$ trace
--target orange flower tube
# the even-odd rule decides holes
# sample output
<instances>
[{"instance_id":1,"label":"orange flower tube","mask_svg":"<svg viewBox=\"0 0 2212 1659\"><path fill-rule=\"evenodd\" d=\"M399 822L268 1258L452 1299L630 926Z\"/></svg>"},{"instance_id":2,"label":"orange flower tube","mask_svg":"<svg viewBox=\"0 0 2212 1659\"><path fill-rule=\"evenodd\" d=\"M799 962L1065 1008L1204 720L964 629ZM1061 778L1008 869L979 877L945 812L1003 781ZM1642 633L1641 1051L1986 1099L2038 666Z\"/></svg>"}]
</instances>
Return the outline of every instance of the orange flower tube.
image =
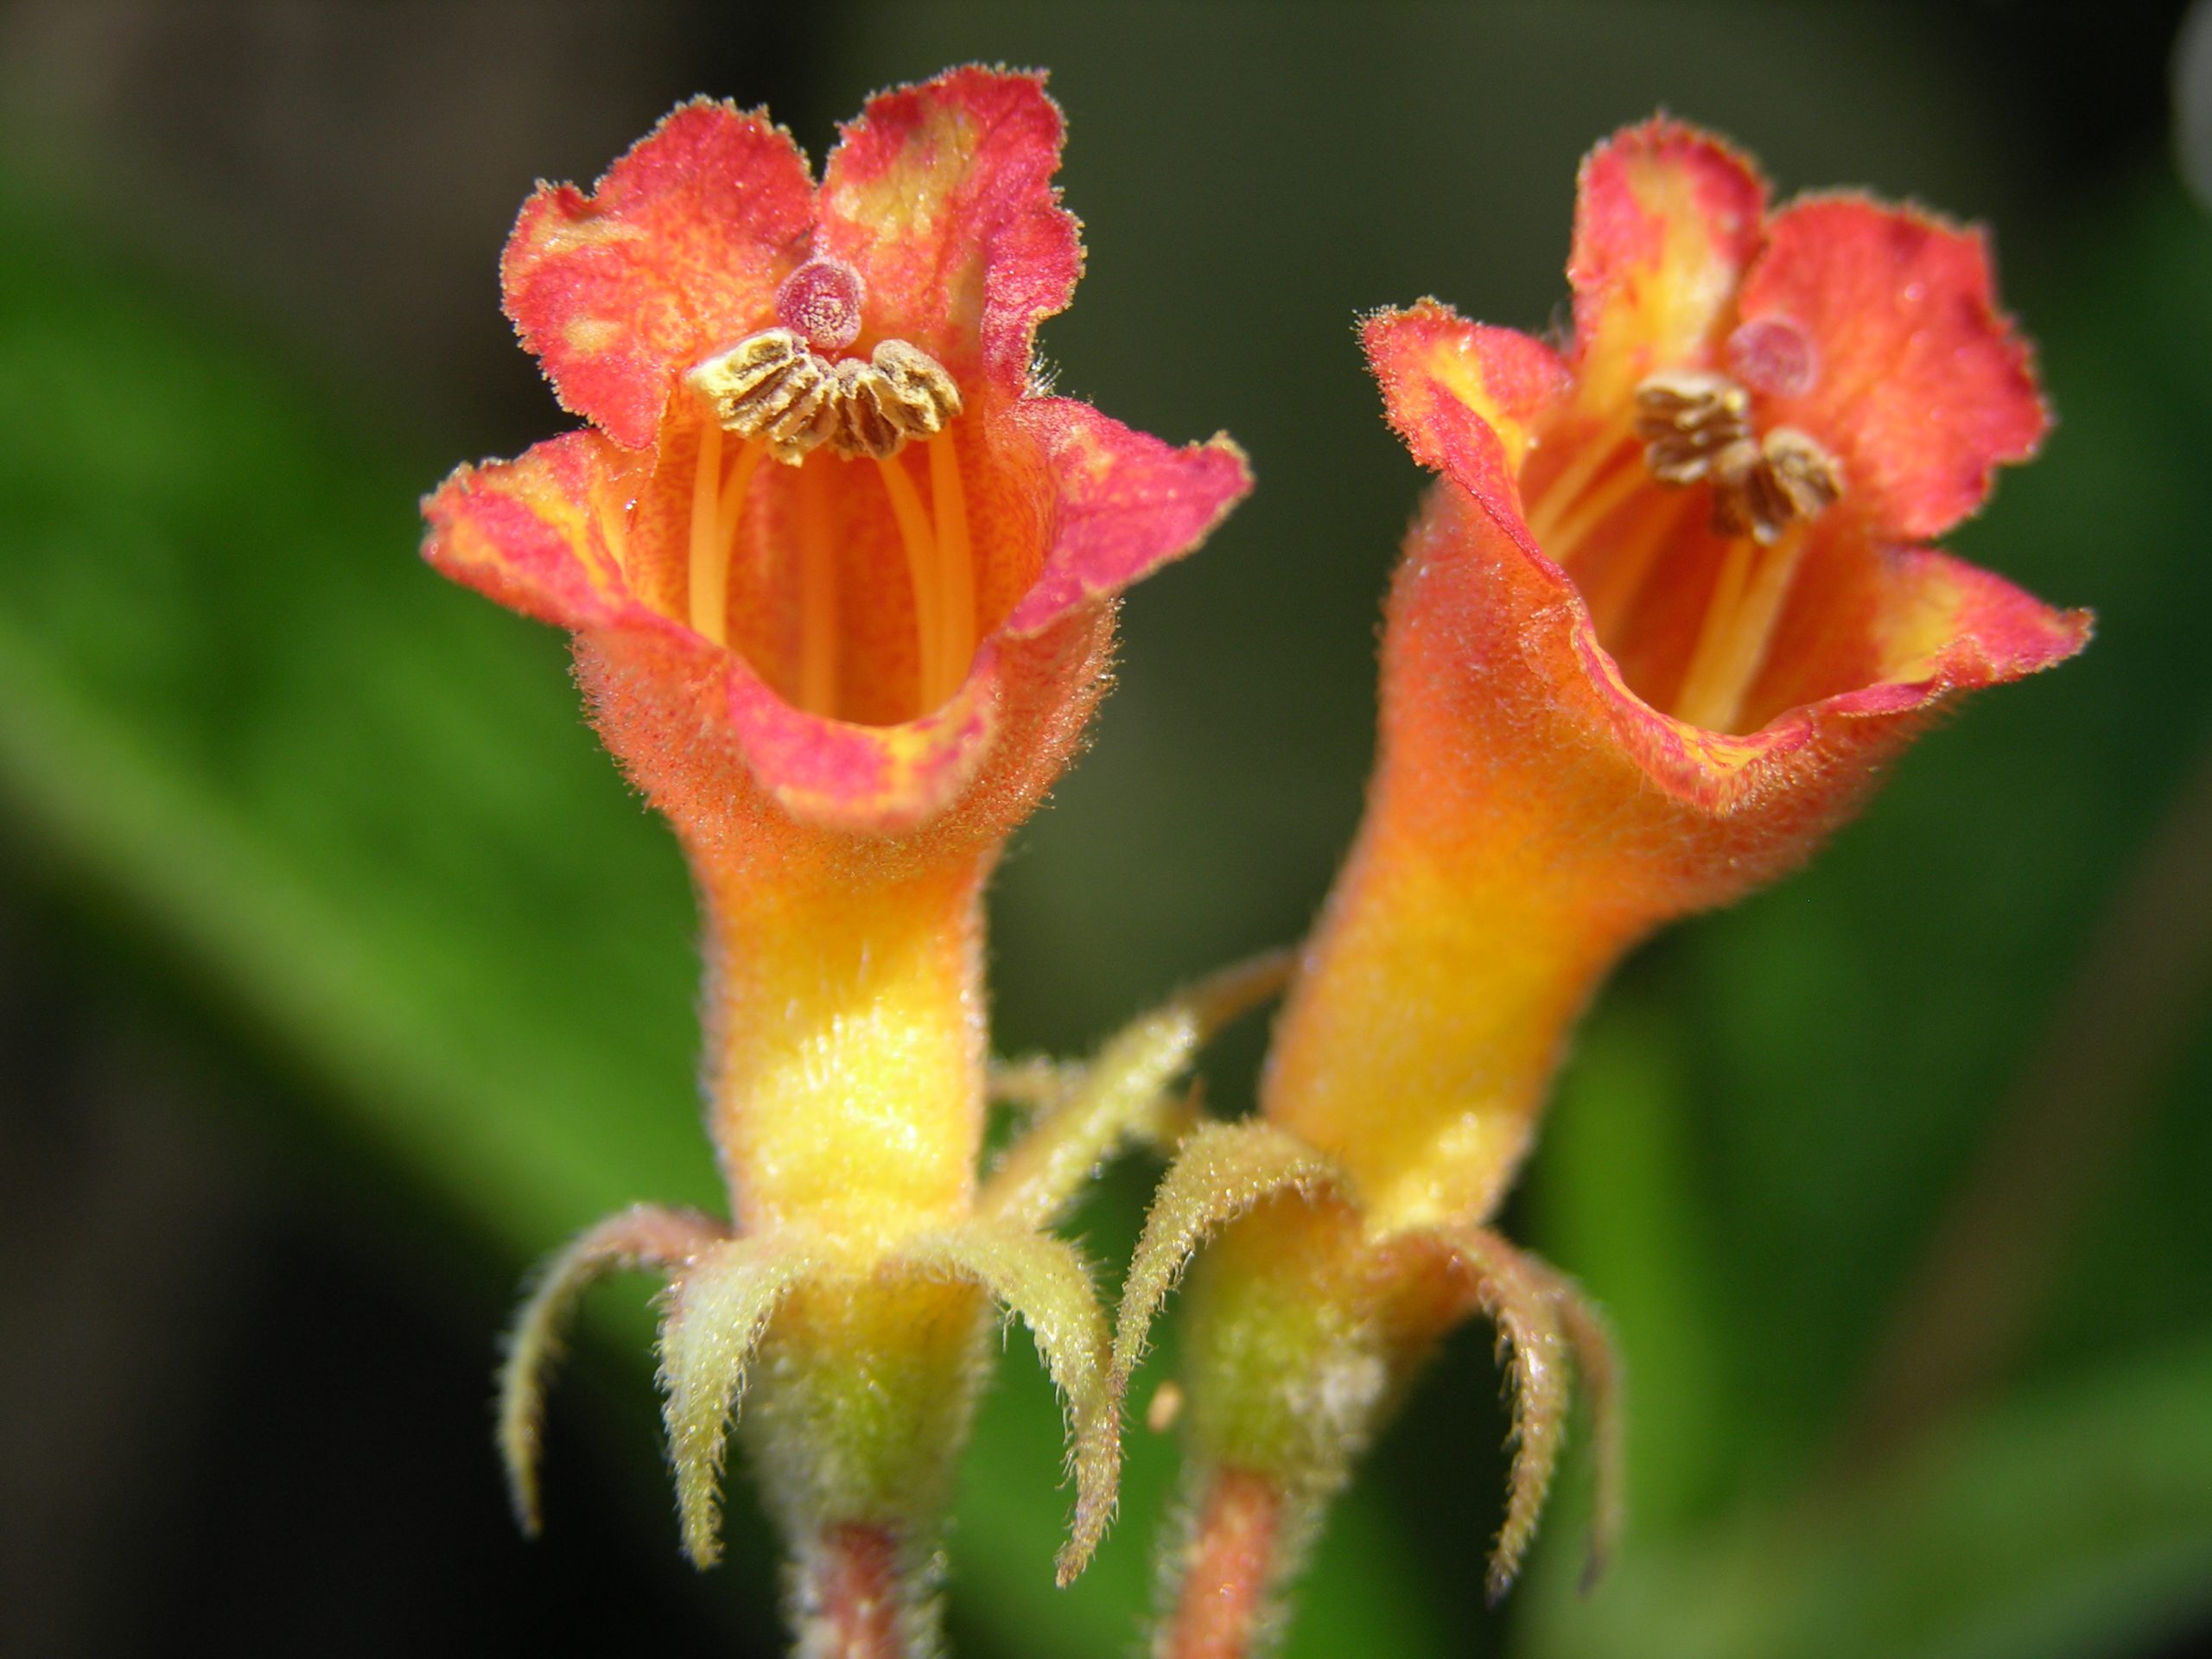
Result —
<instances>
[{"instance_id":1,"label":"orange flower tube","mask_svg":"<svg viewBox=\"0 0 2212 1659\"><path fill-rule=\"evenodd\" d=\"M1996 466L2031 454L2047 423L2024 348L1994 305L1984 239L1926 214L1846 195L1809 197L1770 213L1765 185L1745 158L1695 129L1656 119L1603 143L1582 167L1573 254L1573 334L1565 347L1463 321L1434 301L1370 317L1362 335L1395 429L1439 478L1408 539L1385 613L1378 762L1356 842L1301 959L1262 1082L1262 1121L1172 1172L1124 1307L1123 1375L1174 1263L1210 1229L1249 1209L1201 1277L1191 1393L1200 1464L1311 1492L1332 1487L1399 1379L1468 1311L1488 1312L1514 1350L1519 1441L1515 1489L1492 1580L1502 1590L1532 1531L1564 1409L1560 1363L1572 1349L1601 1384L1611 1366L1597 1317L1563 1280L1485 1230L1529 1147L1568 1033L1598 985L1627 947L1666 920L1726 903L1798 863L1867 797L1890 760L1950 697L2050 666L2081 648L2089 624L1924 545L1980 505ZM1370 1407L1295 1434L1296 1389L1363 1355L1375 1367ZM1312 1348L1303 1383L1249 1357L1283 1340ZM1312 1298L1259 1287L1269 1277L1307 1286ZM1286 1338L1285 1307L1315 1330Z\"/></svg>"},{"instance_id":2,"label":"orange flower tube","mask_svg":"<svg viewBox=\"0 0 2212 1659\"><path fill-rule=\"evenodd\" d=\"M610 1219L555 1260L517 1326L501 1427L520 1510L533 1525L540 1377L575 1293L607 1267L645 1264L670 1276L662 1363L687 1549L703 1566L716 1554L715 1472L754 1349L766 1356L746 1424L798 1557L793 1618L871 1656L929 1647L936 1522L973 1401L990 1302L1024 1314L1069 1399L1082 1489L1067 1570L1080 1564L1111 1511L1116 1427L1103 1396L1103 1331L1080 1259L1043 1230L1096 1156L1059 1171L1055 1136L1097 1154L1135 1120L1076 1088L1039 1122L1029 1164L1060 1172L1018 1191L978 1185L987 1087L981 892L1002 845L1071 758L1105 683L1119 590L1198 543L1249 486L1242 456L1226 439L1178 449L1045 390L1033 364L1036 326L1068 303L1083 257L1054 186L1063 124L1039 76L965 69L878 97L842 133L817 186L788 135L762 117L702 99L674 111L594 188L542 187L523 208L501 265L507 309L565 405L589 424L511 461L461 469L425 503L431 564L507 606L569 629L594 725L684 845L707 925L706 1118L729 1191L731 1224L648 1206Z\"/></svg>"}]
</instances>

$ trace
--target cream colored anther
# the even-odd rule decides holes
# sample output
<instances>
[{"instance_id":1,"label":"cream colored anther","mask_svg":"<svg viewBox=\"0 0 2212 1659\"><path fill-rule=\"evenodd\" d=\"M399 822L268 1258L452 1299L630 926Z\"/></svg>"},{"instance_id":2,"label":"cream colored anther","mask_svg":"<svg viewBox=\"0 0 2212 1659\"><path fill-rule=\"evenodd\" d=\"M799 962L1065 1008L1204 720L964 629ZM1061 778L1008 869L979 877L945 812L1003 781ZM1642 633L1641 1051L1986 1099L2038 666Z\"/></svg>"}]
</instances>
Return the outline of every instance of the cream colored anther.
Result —
<instances>
[{"instance_id":1,"label":"cream colored anther","mask_svg":"<svg viewBox=\"0 0 2212 1659\"><path fill-rule=\"evenodd\" d=\"M889 459L909 440L933 437L962 412L963 403L956 382L938 361L908 342L889 339L878 343L868 362L849 358L832 363L816 353L793 330L775 327L753 335L694 368L687 378L725 430L762 442L775 460L794 466L823 444L842 456Z\"/></svg>"},{"instance_id":2,"label":"cream colored anther","mask_svg":"<svg viewBox=\"0 0 2212 1659\"><path fill-rule=\"evenodd\" d=\"M1794 524L1810 521L1842 493L1842 473L1836 460L1809 435L1794 428L1777 427L1760 439L1752 424L1751 398L1744 388L1725 376L1704 371L1675 371L1651 375L1637 388L1635 431L1645 446L1645 466L1658 481L1680 487L1708 479L1713 486L1713 524L1717 532L1732 537L1747 534L1762 545L1772 546Z\"/></svg>"}]
</instances>

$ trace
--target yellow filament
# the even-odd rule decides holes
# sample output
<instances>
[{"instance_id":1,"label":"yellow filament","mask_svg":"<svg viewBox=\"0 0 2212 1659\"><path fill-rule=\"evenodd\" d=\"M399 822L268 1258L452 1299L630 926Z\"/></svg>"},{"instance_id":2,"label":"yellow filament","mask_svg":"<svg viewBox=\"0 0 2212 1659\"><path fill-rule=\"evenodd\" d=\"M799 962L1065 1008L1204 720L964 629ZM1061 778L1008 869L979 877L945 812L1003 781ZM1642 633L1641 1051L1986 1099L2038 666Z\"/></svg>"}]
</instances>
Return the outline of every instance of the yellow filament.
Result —
<instances>
[{"instance_id":1,"label":"yellow filament","mask_svg":"<svg viewBox=\"0 0 2212 1659\"><path fill-rule=\"evenodd\" d=\"M1605 420L1586 439L1566 467L1546 485L1542 499L1545 506L1559 503L1558 512L1563 512L1599 474L1614 461L1620 451L1622 439L1629 435L1631 416L1624 413ZM1538 535L1540 545L1548 540L1548 526L1540 529L1535 518L1543 516L1555 524L1556 514L1543 514L1541 511L1531 518L1531 531Z\"/></svg>"},{"instance_id":2,"label":"yellow filament","mask_svg":"<svg viewBox=\"0 0 2212 1659\"><path fill-rule=\"evenodd\" d=\"M948 681L943 695L950 696L965 679L975 649L976 616L975 577L963 485L952 436L948 432L928 442L936 543L943 583L940 664Z\"/></svg>"},{"instance_id":3,"label":"yellow filament","mask_svg":"<svg viewBox=\"0 0 2212 1659\"><path fill-rule=\"evenodd\" d=\"M1692 658L1676 700L1676 716L1689 724L1721 730L1734 711L1725 688L1726 666L1734 657L1733 632L1756 547L1750 537L1738 536L1727 543Z\"/></svg>"},{"instance_id":4,"label":"yellow filament","mask_svg":"<svg viewBox=\"0 0 2212 1659\"><path fill-rule=\"evenodd\" d=\"M1740 721L1744 702L1764 661L1776 623L1804 550L1803 534L1792 532L1751 566L1758 550L1750 537L1739 537L1729 544L1727 557L1678 700L1678 718L1714 730L1733 730Z\"/></svg>"},{"instance_id":5,"label":"yellow filament","mask_svg":"<svg viewBox=\"0 0 2212 1659\"><path fill-rule=\"evenodd\" d=\"M622 511L613 500L602 496L597 500L594 509L595 522L610 568L601 569L594 558L592 575L595 583L604 585L607 576L617 574L626 574L626 522Z\"/></svg>"},{"instance_id":6,"label":"yellow filament","mask_svg":"<svg viewBox=\"0 0 2212 1659\"><path fill-rule=\"evenodd\" d=\"M719 534L723 429L713 419L702 420L695 474L689 542L689 606L691 627L717 645L725 645L728 542Z\"/></svg>"},{"instance_id":7,"label":"yellow filament","mask_svg":"<svg viewBox=\"0 0 2212 1659\"><path fill-rule=\"evenodd\" d=\"M808 712L828 717L835 714L839 667L835 548L829 530L823 491L830 487L825 468L832 463L822 459L802 465L796 484L798 493L798 516L800 567L800 640L798 704Z\"/></svg>"},{"instance_id":8,"label":"yellow filament","mask_svg":"<svg viewBox=\"0 0 2212 1659\"><path fill-rule=\"evenodd\" d=\"M1541 549L1562 567L1570 566L1583 543L1610 515L1652 481L1646 469L1631 461L1611 475L1587 489L1579 500L1568 502L1554 490L1547 493L1543 506L1548 508L1558 503L1556 510L1540 513L1529 524Z\"/></svg>"},{"instance_id":9,"label":"yellow filament","mask_svg":"<svg viewBox=\"0 0 2212 1659\"><path fill-rule=\"evenodd\" d=\"M742 509L753 477L766 451L765 445L757 439L745 444L726 486L721 489L717 505L715 536L722 551L722 564L725 570L734 553L734 540Z\"/></svg>"},{"instance_id":10,"label":"yellow filament","mask_svg":"<svg viewBox=\"0 0 2212 1659\"><path fill-rule=\"evenodd\" d=\"M1640 594L1662 550L1672 541L1688 509L1695 499L1690 492L1674 492L1641 519L1641 534L1616 550L1608 563L1588 581L1577 581L1598 635L1611 648L1617 630Z\"/></svg>"},{"instance_id":11,"label":"yellow filament","mask_svg":"<svg viewBox=\"0 0 2212 1659\"><path fill-rule=\"evenodd\" d=\"M879 459L878 463L906 557L915 612L918 649L917 688L921 714L934 709L950 695L938 658L943 632L938 613L941 596L938 556L935 537L914 484L895 456Z\"/></svg>"}]
</instances>

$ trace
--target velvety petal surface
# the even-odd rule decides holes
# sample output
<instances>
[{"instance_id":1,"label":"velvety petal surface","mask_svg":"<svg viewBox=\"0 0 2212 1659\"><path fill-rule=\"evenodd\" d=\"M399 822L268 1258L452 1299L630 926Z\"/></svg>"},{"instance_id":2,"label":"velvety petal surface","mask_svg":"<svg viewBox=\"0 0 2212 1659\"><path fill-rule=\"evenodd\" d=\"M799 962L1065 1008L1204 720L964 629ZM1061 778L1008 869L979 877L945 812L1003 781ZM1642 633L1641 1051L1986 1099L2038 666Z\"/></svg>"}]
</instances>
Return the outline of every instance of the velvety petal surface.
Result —
<instances>
[{"instance_id":1,"label":"velvety petal surface","mask_svg":"<svg viewBox=\"0 0 2212 1659\"><path fill-rule=\"evenodd\" d=\"M778 283L805 256L813 223L813 191L805 164L787 133L758 112L741 113L728 104L702 99L677 107L613 167L588 197L569 185L542 185L524 207L502 257L505 308L568 408L630 448L652 444L677 376L700 359L772 322Z\"/></svg>"},{"instance_id":2,"label":"velvety petal surface","mask_svg":"<svg viewBox=\"0 0 2212 1659\"><path fill-rule=\"evenodd\" d=\"M1636 383L1657 369L1698 365L1709 359L1731 315L1738 285L1758 251L1767 186L1749 161L1707 133L1662 117L1622 131L1593 150L1581 166L1568 276L1573 290L1574 349L1579 398L1586 407L1624 409Z\"/></svg>"},{"instance_id":3,"label":"velvety petal surface","mask_svg":"<svg viewBox=\"0 0 2212 1659\"><path fill-rule=\"evenodd\" d=\"M740 661L730 674L727 707L731 727L753 773L786 810L803 821L835 830L877 834L907 833L946 810L974 780L997 734L1001 681L995 648L987 643L963 685L949 703L918 719L893 726L863 726L813 715L792 707Z\"/></svg>"},{"instance_id":4,"label":"velvety petal surface","mask_svg":"<svg viewBox=\"0 0 2212 1659\"><path fill-rule=\"evenodd\" d=\"M866 286L864 346L885 336L906 339L932 353L963 381L980 369L1010 391L1027 381L1035 326L1066 306L1083 264L1077 221L1061 207L1051 178L1058 167L1065 124L1039 73L1012 74L969 67L875 97L843 134L825 168L820 205L822 246L858 270Z\"/></svg>"},{"instance_id":5,"label":"velvety petal surface","mask_svg":"<svg viewBox=\"0 0 2212 1659\"><path fill-rule=\"evenodd\" d=\"M1518 475L1531 448L1533 427L1569 389L1567 371L1550 346L1515 331L1467 321L1440 302L1426 298L1409 309L1381 311L1363 324L1362 340L1381 388L1389 421L1422 465L1450 473L1494 511L1519 512ZM1455 411L1440 422L1440 408Z\"/></svg>"},{"instance_id":6,"label":"velvety petal surface","mask_svg":"<svg viewBox=\"0 0 2212 1659\"><path fill-rule=\"evenodd\" d=\"M516 461L459 467L423 505L431 531L423 548L425 558L443 574L524 614L571 629L607 625L620 619L645 624L658 619L634 599L623 576L624 514L645 471L645 462L588 430L540 442Z\"/></svg>"},{"instance_id":7,"label":"velvety petal surface","mask_svg":"<svg viewBox=\"0 0 2212 1659\"><path fill-rule=\"evenodd\" d=\"M1016 638L1035 635L1070 613L1108 598L1167 562L1193 550L1252 486L1243 453L1226 435L1179 448L1127 427L1078 401L1038 397L1020 404L1017 415L1041 444L1052 486L1044 566L1003 625L1003 632Z\"/></svg>"},{"instance_id":8,"label":"velvety petal surface","mask_svg":"<svg viewBox=\"0 0 2212 1659\"><path fill-rule=\"evenodd\" d=\"M1916 541L1939 535L1980 506L1996 467L2030 457L2049 424L2025 346L1996 305L1987 246L1979 230L1958 228L1925 213L1842 196L1805 199L1770 220L1766 249L1745 280L1738 311L1747 322L1777 319L1800 328L1815 349L1810 388L1799 396L1767 398L1761 407L1770 421L1815 432L1840 455L1850 498L1877 527L1896 538Z\"/></svg>"}]
</instances>

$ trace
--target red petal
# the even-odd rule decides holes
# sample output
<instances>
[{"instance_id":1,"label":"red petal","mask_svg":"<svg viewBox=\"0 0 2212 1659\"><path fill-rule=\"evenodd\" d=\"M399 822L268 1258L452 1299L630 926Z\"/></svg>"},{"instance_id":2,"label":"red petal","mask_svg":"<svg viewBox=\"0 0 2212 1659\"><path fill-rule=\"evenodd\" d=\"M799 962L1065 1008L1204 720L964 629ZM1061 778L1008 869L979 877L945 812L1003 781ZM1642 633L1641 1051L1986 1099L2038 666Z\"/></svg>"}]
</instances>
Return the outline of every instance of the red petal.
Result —
<instances>
[{"instance_id":1,"label":"red petal","mask_svg":"<svg viewBox=\"0 0 2212 1659\"><path fill-rule=\"evenodd\" d=\"M526 615L574 629L651 616L632 594L621 572L620 554L626 537L626 514L645 473L639 460L588 430L541 442L516 461L458 468L422 505L431 528L423 550L425 558L443 574Z\"/></svg>"},{"instance_id":2,"label":"red petal","mask_svg":"<svg viewBox=\"0 0 2212 1659\"><path fill-rule=\"evenodd\" d=\"M1517 518L1521 511L1517 477L1529 448L1531 427L1567 390L1567 371L1550 346L1517 332L1465 321L1440 302L1425 299L1409 310L1378 312L1363 324L1362 340L1393 426L1421 464L1446 473L1493 512Z\"/></svg>"},{"instance_id":3,"label":"red petal","mask_svg":"<svg viewBox=\"0 0 2212 1659\"><path fill-rule=\"evenodd\" d=\"M1002 634L1033 637L1073 611L1117 593L1165 563L1195 550L1252 485L1243 452L1226 435L1179 448L1113 421L1086 404L1065 398L1037 398L1017 404L1012 413L1039 441L1052 498L1046 529L1046 559L1037 580L1002 625Z\"/></svg>"},{"instance_id":4,"label":"red petal","mask_svg":"<svg viewBox=\"0 0 2212 1659\"><path fill-rule=\"evenodd\" d=\"M1638 381L1656 370L1702 365L1712 359L1743 271L1757 252L1766 196L1765 184L1748 160L1700 130L1660 118L1618 133L1588 156L1580 169L1569 278L1574 291L1575 362L1579 399L1587 408L1623 409Z\"/></svg>"},{"instance_id":5,"label":"red petal","mask_svg":"<svg viewBox=\"0 0 2212 1659\"><path fill-rule=\"evenodd\" d=\"M1995 466L2031 455L2048 424L2025 346L1997 308L1985 238L1913 210L1885 208L1857 198L1803 200L1771 219L1766 250L1745 280L1739 306L1745 320L1783 319L1802 329L1815 345L1814 385L1802 396L1769 398L1761 406L1766 422L1799 426L1839 453L1848 498L1887 536L1915 541L1939 535L1985 499Z\"/></svg>"},{"instance_id":6,"label":"red petal","mask_svg":"<svg viewBox=\"0 0 2212 1659\"><path fill-rule=\"evenodd\" d=\"M1568 825L1587 880L1615 893L1613 901L1655 919L1726 901L1799 860L1878 782L1886 758L1916 734L1945 696L2015 679L2069 657L2088 637L2087 614L2054 611L1991 574L1927 550L1896 553L1879 569L1874 630L1880 676L1789 709L1747 736L1705 731L1657 712L1627 688L1563 573L1489 514L1446 486L1440 489L1410 541L1385 640L1386 673L1399 690L1385 709L1386 747L1406 777L1409 802L1494 794L1525 803L1551 800L1554 825Z\"/></svg>"},{"instance_id":7,"label":"red petal","mask_svg":"<svg viewBox=\"0 0 2212 1659\"><path fill-rule=\"evenodd\" d=\"M936 354L959 379L982 370L1010 391L1027 381L1035 326L1066 306L1082 265L1077 221L1061 207L1051 178L1058 167L1064 124L1039 74L1010 74L969 67L875 97L843 133L825 168L820 207L824 249L859 269L866 286L864 346L886 336L906 339Z\"/></svg>"},{"instance_id":8,"label":"red petal","mask_svg":"<svg viewBox=\"0 0 2212 1659\"><path fill-rule=\"evenodd\" d=\"M959 799L991 753L996 734L1000 684L993 647L986 643L963 685L949 702L920 719L897 726L863 726L816 716L793 708L757 676L741 658L733 658L728 683L728 719L748 768L783 809L802 823L835 830L874 834L907 834L942 815Z\"/></svg>"},{"instance_id":9,"label":"red petal","mask_svg":"<svg viewBox=\"0 0 2212 1659\"><path fill-rule=\"evenodd\" d=\"M652 443L675 378L696 360L772 322L775 289L805 254L813 215L811 181L788 134L759 113L741 113L727 104L698 100L676 109L615 164L588 198L570 186L542 186L524 207L502 259L505 308L568 408L630 448Z\"/></svg>"}]
</instances>

